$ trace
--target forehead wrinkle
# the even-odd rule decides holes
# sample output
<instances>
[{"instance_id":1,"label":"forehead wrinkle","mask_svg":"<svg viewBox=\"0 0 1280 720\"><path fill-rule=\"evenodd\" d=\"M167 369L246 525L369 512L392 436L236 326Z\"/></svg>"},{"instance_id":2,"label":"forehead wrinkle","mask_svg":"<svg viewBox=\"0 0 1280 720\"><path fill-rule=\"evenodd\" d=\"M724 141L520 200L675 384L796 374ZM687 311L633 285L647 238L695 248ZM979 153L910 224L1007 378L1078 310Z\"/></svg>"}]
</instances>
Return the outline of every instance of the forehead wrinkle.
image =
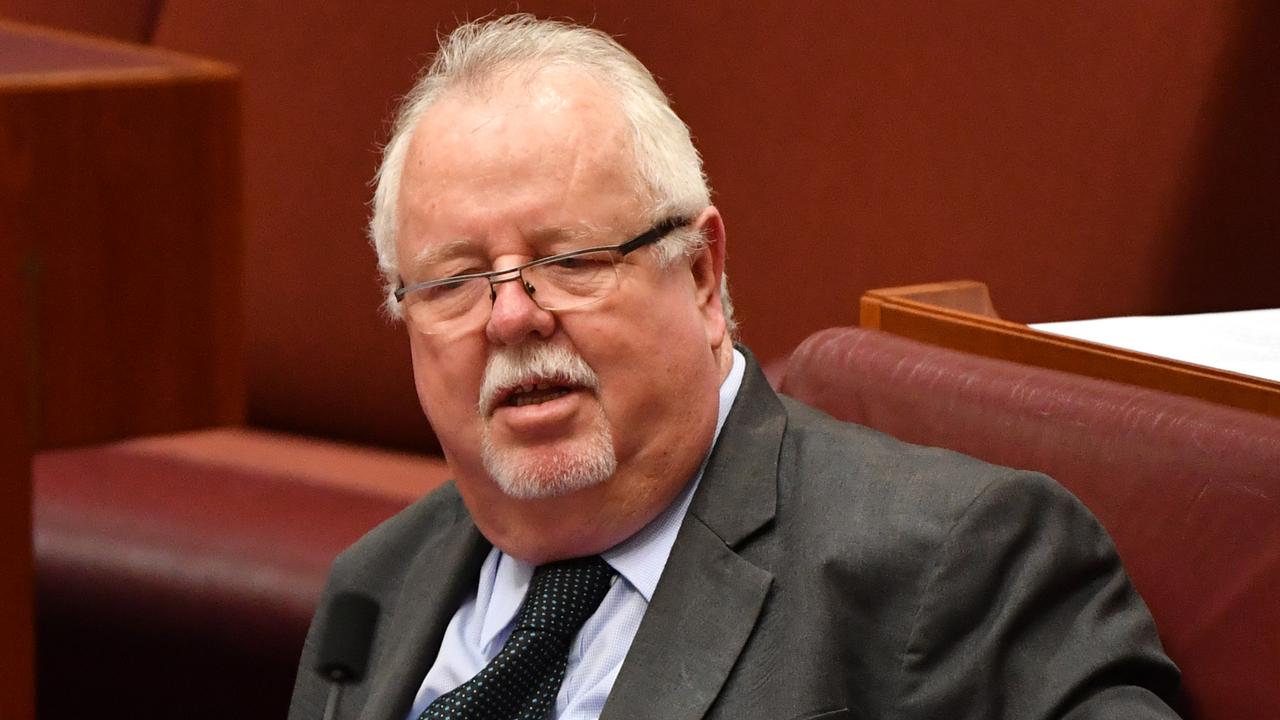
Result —
<instances>
[{"instance_id":1,"label":"forehead wrinkle","mask_svg":"<svg viewBox=\"0 0 1280 720\"><path fill-rule=\"evenodd\" d=\"M505 116L510 114L510 110L506 112L500 113L496 112L485 117L475 124L463 134L470 135L474 135L479 133L490 125L497 122Z\"/></svg>"}]
</instances>

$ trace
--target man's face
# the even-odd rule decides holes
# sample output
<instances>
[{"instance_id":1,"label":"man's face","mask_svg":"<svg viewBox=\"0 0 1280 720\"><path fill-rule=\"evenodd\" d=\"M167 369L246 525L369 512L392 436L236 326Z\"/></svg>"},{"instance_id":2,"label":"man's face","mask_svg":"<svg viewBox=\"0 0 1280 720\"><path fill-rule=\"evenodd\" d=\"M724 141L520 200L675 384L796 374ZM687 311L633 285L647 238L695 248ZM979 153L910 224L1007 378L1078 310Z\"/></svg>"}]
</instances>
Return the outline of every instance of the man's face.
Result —
<instances>
[{"instance_id":1,"label":"man's face","mask_svg":"<svg viewBox=\"0 0 1280 720\"><path fill-rule=\"evenodd\" d=\"M697 218L713 234L711 249L663 269L650 249L632 253L619 262L617 290L588 308L553 313L540 309L515 281L499 285L487 322L472 331L429 335L409 330L418 395L456 475L458 487L481 531L504 551L534 562L598 552L633 534L666 506L696 471L714 432L717 386L726 368L728 345L717 295L724 238L714 208ZM406 162L399 196L397 257L405 283L434 278L443 256L453 272L508 268L535 258L584 247L620 243L647 229L631 160L629 131L609 91L580 73L544 70L533 82L521 74L481 97L447 96L430 109L415 131Z\"/></svg>"}]
</instances>

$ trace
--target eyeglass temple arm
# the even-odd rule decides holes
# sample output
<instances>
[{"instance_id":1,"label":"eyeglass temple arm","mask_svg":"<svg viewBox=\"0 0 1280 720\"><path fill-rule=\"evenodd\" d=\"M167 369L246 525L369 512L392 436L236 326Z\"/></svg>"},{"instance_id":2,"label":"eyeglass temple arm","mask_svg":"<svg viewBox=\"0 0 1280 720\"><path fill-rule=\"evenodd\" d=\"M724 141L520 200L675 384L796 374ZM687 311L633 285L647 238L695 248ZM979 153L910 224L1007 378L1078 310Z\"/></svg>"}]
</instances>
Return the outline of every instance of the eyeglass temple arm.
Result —
<instances>
[{"instance_id":1,"label":"eyeglass temple arm","mask_svg":"<svg viewBox=\"0 0 1280 720\"><path fill-rule=\"evenodd\" d=\"M666 219L640 235L618 246L617 250L620 254L624 255L646 245L658 241L677 228L685 226L691 221L687 218L677 216Z\"/></svg>"}]
</instances>

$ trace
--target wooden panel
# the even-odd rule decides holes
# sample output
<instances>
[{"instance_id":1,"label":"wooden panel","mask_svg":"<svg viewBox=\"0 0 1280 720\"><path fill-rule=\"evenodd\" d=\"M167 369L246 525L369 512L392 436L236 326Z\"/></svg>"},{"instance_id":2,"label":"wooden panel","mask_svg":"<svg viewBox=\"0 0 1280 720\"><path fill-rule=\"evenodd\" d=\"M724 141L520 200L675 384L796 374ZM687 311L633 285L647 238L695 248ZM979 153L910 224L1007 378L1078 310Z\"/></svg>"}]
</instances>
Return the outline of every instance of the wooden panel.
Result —
<instances>
[{"instance_id":1,"label":"wooden panel","mask_svg":"<svg viewBox=\"0 0 1280 720\"><path fill-rule=\"evenodd\" d=\"M241 238L238 78L230 67L160 51L0 22L0 60L0 237L17 248L27 300L23 342L34 447L41 449L85 444L138 435L242 422L244 405L240 290ZM8 267L6 282L15 282L14 267Z\"/></svg>"},{"instance_id":2,"label":"wooden panel","mask_svg":"<svg viewBox=\"0 0 1280 720\"><path fill-rule=\"evenodd\" d=\"M883 289L873 291L878 299L889 297L914 301L925 304L992 318L999 317L991 300L989 291L986 285L980 282L964 280L925 284ZM861 310L865 313L879 305L864 303Z\"/></svg>"},{"instance_id":3,"label":"wooden panel","mask_svg":"<svg viewBox=\"0 0 1280 720\"><path fill-rule=\"evenodd\" d=\"M0 21L0 308L0 459L0 665L0 718L31 720L35 704L30 462L32 450L96 442L140 434L239 422L243 416L239 278L241 250L238 80L230 67L175 55Z\"/></svg>"},{"instance_id":4,"label":"wooden panel","mask_svg":"<svg viewBox=\"0 0 1280 720\"><path fill-rule=\"evenodd\" d=\"M0 15L22 22L62 28L77 32L109 36L123 41L139 43L148 41L154 30L155 23L163 9L166 0L74 0L70 2L52 2L48 0L0 0Z\"/></svg>"},{"instance_id":5,"label":"wooden panel","mask_svg":"<svg viewBox=\"0 0 1280 720\"><path fill-rule=\"evenodd\" d=\"M985 284L969 281L870 290L861 299L861 326L883 331L966 352L1141 386L1193 397L1280 417L1280 383L1039 331L995 316ZM989 312L974 312L975 308L984 308L982 297Z\"/></svg>"},{"instance_id":6,"label":"wooden panel","mask_svg":"<svg viewBox=\"0 0 1280 720\"><path fill-rule=\"evenodd\" d=\"M28 299L23 281L23 255L18 245L0 237L0 308L0 383L0 609L0 711L0 719L30 720L34 714L31 523L30 514L31 500L30 449L28 441L26 364L24 354L11 349L23 347L24 327Z\"/></svg>"}]
</instances>

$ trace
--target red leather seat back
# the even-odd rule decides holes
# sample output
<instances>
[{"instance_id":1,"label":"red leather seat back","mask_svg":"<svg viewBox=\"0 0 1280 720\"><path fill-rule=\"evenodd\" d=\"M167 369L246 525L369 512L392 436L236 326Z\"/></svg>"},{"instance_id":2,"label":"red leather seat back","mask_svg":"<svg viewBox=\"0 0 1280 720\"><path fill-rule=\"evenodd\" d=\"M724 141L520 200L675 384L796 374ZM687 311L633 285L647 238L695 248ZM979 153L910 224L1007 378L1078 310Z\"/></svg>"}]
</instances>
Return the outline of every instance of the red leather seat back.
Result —
<instances>
[{"instance_id":1,"label":"red leather seat back","mask_svg":"<svg viewBox=\"0 0 1280 720\"><path fill-rule=\"evenodd\" d=\"M783 381L782 390L837 417L870 426L910 442L951 448L995 463L1046 472L1071 490L1095 513L1113 537L1128 570L1155 617L1167 651L1183 670L1187 715L1204 719L1274 718L1280 703L1280 420L1164 393L961 353L873 331L837 327L814 334L796 349Z\"/></svg>"},{"instance_id":2,"label":"red leather seat back","mask_svg":"<svg viewBox=\"0 0 1280 720\"><path fill-rule=\"evenodd\" d=\"M34 534L38 628L38 703L43 720L84 716L87 707L95 718L273 719L285 717L303 639L333 558L347 545L449 477L444 461L245 430L225 429L41 453L34 458Z\"/></svg>"}]
</instances>

